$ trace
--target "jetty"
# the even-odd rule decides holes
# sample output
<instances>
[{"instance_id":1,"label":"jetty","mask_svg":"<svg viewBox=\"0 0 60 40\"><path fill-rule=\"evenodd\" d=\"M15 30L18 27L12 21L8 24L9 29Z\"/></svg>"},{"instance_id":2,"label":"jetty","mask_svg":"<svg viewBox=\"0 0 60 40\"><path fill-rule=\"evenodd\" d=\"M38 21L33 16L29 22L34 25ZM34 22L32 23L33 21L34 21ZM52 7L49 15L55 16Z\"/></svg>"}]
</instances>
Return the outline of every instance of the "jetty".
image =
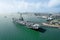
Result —
<instances>
[{"instance_id":1,"label":"jetty","mask_svg":"<svg viewBox=\"0 0 60 40\"><path fill-rule=\"evenodd\" d=\"M42 23L43 27L44 26L55 28L60 28L60 25L55 25L46 23Z\"/></svg>"}]
</instances>

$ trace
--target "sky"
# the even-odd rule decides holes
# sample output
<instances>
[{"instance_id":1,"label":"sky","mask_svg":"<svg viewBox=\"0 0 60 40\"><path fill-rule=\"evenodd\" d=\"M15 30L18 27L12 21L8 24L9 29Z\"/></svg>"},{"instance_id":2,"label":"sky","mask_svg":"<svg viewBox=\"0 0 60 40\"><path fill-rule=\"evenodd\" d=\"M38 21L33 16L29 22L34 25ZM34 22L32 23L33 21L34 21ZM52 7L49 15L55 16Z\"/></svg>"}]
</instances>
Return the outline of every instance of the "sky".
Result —
<instances>
[{"instance_id":1,"label":"sky","mask_svg":"<svg viewBox=\"0 0 60 40\"><path fill-rule=\"evenodd\" d=\"M19 12L60 12L60 0L0 0L0 13L6 13Z\"/></svg>"}]
</instances>

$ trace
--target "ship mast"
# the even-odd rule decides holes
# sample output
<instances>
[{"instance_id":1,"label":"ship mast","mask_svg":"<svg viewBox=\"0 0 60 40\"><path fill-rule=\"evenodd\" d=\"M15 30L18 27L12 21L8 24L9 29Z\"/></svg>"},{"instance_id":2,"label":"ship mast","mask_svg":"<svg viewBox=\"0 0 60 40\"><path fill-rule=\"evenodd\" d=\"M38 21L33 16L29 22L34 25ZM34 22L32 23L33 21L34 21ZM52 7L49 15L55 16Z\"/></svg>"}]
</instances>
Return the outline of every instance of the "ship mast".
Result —
<instances>
[{"instance_id":1,"label":"ship mast","mask_svg":"<svg viewBox=\"0 0 60 40\"><path fill-rule=\"evenodd\" d=\"M22 15L22 13L20 13L20 19L18 19L24 21Z\"/></svg>"}]
</instances>

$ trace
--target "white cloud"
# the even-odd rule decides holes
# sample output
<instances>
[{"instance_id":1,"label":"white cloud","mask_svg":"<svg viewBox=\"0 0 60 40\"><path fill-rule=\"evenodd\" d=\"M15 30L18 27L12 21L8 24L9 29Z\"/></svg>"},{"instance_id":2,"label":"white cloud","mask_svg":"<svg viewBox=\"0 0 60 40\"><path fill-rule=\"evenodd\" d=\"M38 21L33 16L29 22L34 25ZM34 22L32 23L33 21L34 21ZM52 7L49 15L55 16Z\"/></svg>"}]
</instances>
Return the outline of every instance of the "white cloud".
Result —
<instances>
[{"instance_id":1,"label":"white cloud","mask_svg":"<svg viewBox=\"0 0 60 40\"><path fill-rule=\"evenodd\" d=\"M52 7L58 5L60 5L60 0L50 0L48 3L48 7Z\"/></svg>"},{"instance_id":2,"label":"white cloud","mask_svg":"<svg viewBox=\"0 0 60 40\"><path fill-rule=\"evenodd\" d=\"M50 0L50 1L46 3L47 2L44 3L40 2L34 3L36 2L29 3L31 2L26 2L25 0L21 1L14 1L14 0L11 2L7 2L9 1L4 2L0 2L0 12L12 12L23 11L21 12L26 11L31 11L29 12L34 11L40 10L41 12L42 10L39 9L43 8L45 10L44 8L47 8L48 9L53 7L59 4L60 4L60 0ZM48 11L48 10L47 9L47 11Z\"/></svg>"},{"instance_id":3,"label":"white cloud","mask_svg":"<svg viewBox=\"0 0 60 40\"><path fill-rule=\"evenodd\" d=\"M17 7L18 5L18 9L28 10L37 9L42 6L39 6L42 4L40 3L30 3L22 1L23 2L18 3Z\"/></svg>"},{"instance_id":4,"label":"white cloud","mask_svg":"<svg viewBox=\"0 0 60 40\"><path fill-rule=\"evenodd\" d=\"M14 5L7 3L0 2L0 13L10 12L14 12L16 10L16 6L15 8Z\"/></svg>"},{"instance_id":5,"label":"white cloud","mask_svg":"<svg viewBox=\"0 0 60 40\"><path fill-rule=\"evenodd\" d=\"M12 12L16 10L19 11L32 11L37 9L41 7L41 3L31 3L23 1L18 2L14 1L13 4L11 4L7 2L8 3L4 2L0 2L0 12L8 12L6 11L11 12Z\"/></svg>"}]
</instances>

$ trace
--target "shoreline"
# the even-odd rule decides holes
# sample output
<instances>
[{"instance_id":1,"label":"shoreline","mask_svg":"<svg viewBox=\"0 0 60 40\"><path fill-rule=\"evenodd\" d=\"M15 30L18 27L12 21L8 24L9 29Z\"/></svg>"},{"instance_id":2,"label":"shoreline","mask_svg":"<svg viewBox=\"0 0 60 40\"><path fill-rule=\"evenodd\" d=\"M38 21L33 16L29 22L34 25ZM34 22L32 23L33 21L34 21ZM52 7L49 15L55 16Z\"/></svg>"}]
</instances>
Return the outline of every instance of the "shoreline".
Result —
<instances>
[{"instance_id":1,"label":"shoreline","mask_svg":"<svg viewBox=\"0 0 60 40\"><path fill-rule=\"evenodd\" d=\"M58 25L53 25L45 23L41 23L45 26L47 26L55 28L60 28L60 26Z\"/></svg>"}]
</instances>

